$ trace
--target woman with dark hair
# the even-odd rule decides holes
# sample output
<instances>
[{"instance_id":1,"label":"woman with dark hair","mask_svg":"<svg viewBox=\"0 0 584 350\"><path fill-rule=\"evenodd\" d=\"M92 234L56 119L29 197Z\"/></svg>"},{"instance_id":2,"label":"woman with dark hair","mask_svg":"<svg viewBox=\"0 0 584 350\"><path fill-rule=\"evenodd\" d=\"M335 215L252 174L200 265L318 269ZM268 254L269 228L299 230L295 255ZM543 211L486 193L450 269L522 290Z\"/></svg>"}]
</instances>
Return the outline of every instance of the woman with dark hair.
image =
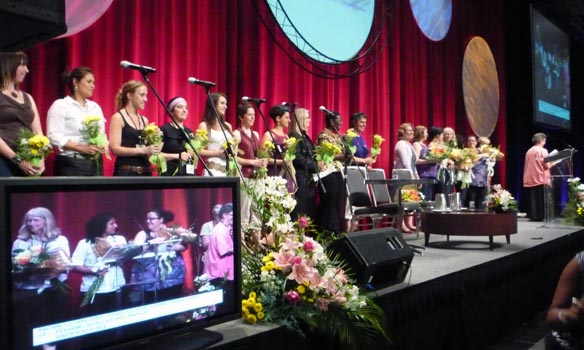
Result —
<instances>
[{"instance_id":1,"label":"woman with dark hair","mask_svg":"<svg viewBox=\"0 0 584 350\"><path fill-rule=\"evenodd\" d=\"M319 228L324 231L336 235L340 234L342 230L342 219L343 208L345 208L346 192L344 180L341 171L343 166L342 161L346 161L346 149L339 133L340 128L342 124L342 119L339 113L335 111L332 111L326 114L326 125L317 138L317 145L327 142L338 147L341 151L334 156L334 161L332 165L318 163L320 170L324 174L320 177L325 190L324 192L319 186L319 203L317 211L316 223Z\"/></svg>"},{"instance_id":2,"label":"woman with dark hair","mask_svg":"<svg viewBox=\"0 0 584 350\"><path fill-rule=\"evenodd\" d=\"M286 150L286 142L289 138L287 131L291 121L290 116L289 109L287 106L279 105L273 105L269 111L269 115L274 123L274 127L268 131L265 132L262 138L262 146L267 142L273 143L275 147L272 156L268 161L268 176L280 176L282 171L287 171L285 170L284 160L281 158ZM291 170L293 164L287 164L288 169ZM290 191L291 188L289 182L288 187ZM285 177L289 179L289 175Z\"/></svg>"},{"instance_id":3,"label":"woman with dark hair","mask_svg":"<svg viewBox=\"0 0 584 350\"><path fill-rule=\"evenodd\" d=\"M202 120L196 129L206 131L208 136L208 144L200 153L202 156L207 158L207 166L212 174L207 174L206 170L203 173L204 176L226 176L227 172L227 165L226 152L223 145L228 141L233 140L233 130L231 125L225 121L225 115L227 107L227 100L225 94L221 93L211 93L211 99L206 100L203 122Z\"/></svg>"},{"instance_id":4,"label":"woman with dark hair","mask_svg":"<svg viewBox=\"0 0 584 350\"><path fill-rule=\"evenodd\" d=\"M355 152L353 155L353 164L358 165L371 166L375 161L373 158L369 157L370 151L362 135L367 123L367 115L362 112L358 112L351 115L350 120L350 127L352 128L346 131L352 130L357 136L352 139L351 145L355 147Z\"/></svg>"},{"instance_id":5,"label":"woman with dark hair","mask_svg":"<svg viewBox=\"0 0 584 350\"><path fill-rule=\"evenodd\" d=\"M52 145L58 149L58 154L55 159L55 166L54 175L59 176L103 176L103 162L100 154L106 153L106 145L96 145L88 144L81 131L84 127L84 122L87 117L97 117L100 131L105 134L105 120L101 107L95 102L88 99L93 96L95 85L95 78L92 70L87 67L79 67L63 74L63 81L69 91L69 95L64 98L54 101L47 114L47 135L51 141Z\"/></svg>"},{"instance_id":6,"label":"woman with dark hair","mask_svg":"<svg viewBox=\"0 0 584 350\"><path fill-rule=\"evenodd\" d=\"M130 297L132 304L141 302L145 304L170 299L181 295L183 283L185 278L185 264L181 254L187 247L176 237L182 233L182 229L167 227L168 223L174 220L174 216L172 212L161 209L153 209L147 213L146 218L147 228L137 233L133 241L135 245L143 245L143 253L138 256L132 269L131 278L132 283L137 284L137 288Z\"/></svg>"},{"instance_id":7,"label":"woman with dark hair","mask_svg":"<svg viewBox=\"0 0 584 350\"><path fill-rule=\"evenodd\" d=\"M44 269L28 272L14 274L14 282L13 303L15 319L14 329L23 348L32 349L32 336L31 332L20 333L35 327L60 322L66 319L66 309L62 306L67 303L68 297L58 286L63 284L69 276L65 270L66 266L61 267L48 272ZM41 251L56 261L66 262L70 255L69 242L57 225L54 215L49 209L42 207L36 207L27 211L12 247L13 255L27 251ZM56 350L56 344L45 344L41 347L45 350Z\"/></svg>"},{"instance_id":8,"label":"woman with dark hair","mask_svg":"<svg viewBox=\"0 0 584 350\"><path fill-rule=\"evenodd\" d=\"M168 103L168 108L172 114L174 121L164 124L161 128L164 143L160 154L167 160L167 172L160 174L163 176L186 175L195 175L196 164L192 164L195 155L192 150L187 151L186 144L185 135L189 135L194 132L183 124L188 116L188 106L186 100L182 97L178 96L171 99Z\"/></svg>"},{"instance_id":9,"label":"woman with dark hair","mask_svg":"<svg viewBox=\"0 0 584 350\"><path fill-rule=\"evenodd\" d=\"M124 84L117 94L115 100L117 112L111 117L110 126L110 147L113 153L117 156L114 167L114 176L151 176L152 172L150 167L149 156L157 153L161 150L159 145L154 145L146 146L142 136L142 131L148 124L148 119L138 112L144 108L147 98L147 88L145 84L139 81L131 80Z\"/></svg>"},{"instance_id":10,"label":"woman with dark hair","mask_svg":"<svg viewBox=\"0 0 584 350\"><path fill-rule=\"evenodd\" d=\"M85 225L85 238L79 241L77 246L73 253L72 258L73 271L83 274L80 290L84 299L84 309L86 315L93 315L115 310L121 306L116 301L116 293L125 283L123 269L115 263L104 263L101 258L113 247L121 247L127 244L125 237L117 233L118 226L115 217L109 213L99 213L90 219ZM97 287L94 285L97 279L101 279ZM87 295L88 291L92 294Z\"/></svg>"},{"instance_id":11,"label":"woman with dark hair","mask_svg":"<svg viewBox=\"0 0 584 350\"><path fill-rule=\"evenodd\" d=\"M237 160L241 167L242 174L245 179L247 186L252 189L256 186L255 176L256 169L267 166L267 159L256 158L259 147L259 135L257 131L252 130L255 120L255 111L253 106L248 103L237 105L237 115L239 123L238 127L234 132L234 137L237 141L239 145L239 153L237 156ZM242 225L251 224L261 225L261 221L253 207L253 199L242 185L241 188L241 221Z\"/></svg>"},{"instance_id":12,"label":"woman with dark hair","mask_svg":"<svg viewBox=\"0 0 584 350\"><path fill-rule=\"evenodd\" d=\"M300 140L296 147L296 155L293 161L293 165L295 169L296 181L298 188L296 195L297 204L293 211L292 216L294 220L301 215L306 215L312 219L315 219L316 197L316 184L314 177L317 171L317 166L313 157L314 153L314 146L308 134L311 122L311 118L308 110L304 108L297 108L294 112L294 117L288 136Z\"/></svg>"},{"instance_id":13,"label":"woman with dark hair","mask_svg":"<svg viewBox=\"0 0 584 350\"><path fill-rule=\"evenodd\" d=\"M38 111L33 98L30 94L18 89L29 71L27 66L28 58L24 52L0 52L0 173L0 177L19 176L36 176L41 174L45 171L44 159L37 168L29 162L22 160L16 153L16 143L21 129L28 129L34 134L43 135Z\"/></svg>"}]
</instances>

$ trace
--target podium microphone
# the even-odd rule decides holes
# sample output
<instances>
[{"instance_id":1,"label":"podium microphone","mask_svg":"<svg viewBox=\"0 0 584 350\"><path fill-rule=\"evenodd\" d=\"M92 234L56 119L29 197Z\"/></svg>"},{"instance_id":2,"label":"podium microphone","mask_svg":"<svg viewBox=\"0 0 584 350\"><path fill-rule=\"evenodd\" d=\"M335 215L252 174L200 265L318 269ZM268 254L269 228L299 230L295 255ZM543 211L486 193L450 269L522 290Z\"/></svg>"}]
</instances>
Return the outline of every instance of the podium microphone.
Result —
<instances>
[{"instance_id":1,"label":"podium microphone","mask_svg":"<svg viewBox=\"0 0 584 350\"><path fill-rule=\"evenodd\" d=\"M125 60L124 60L120 62L121 67L128 69L131 69L140 71L140 72L145 74L152 73L156 72L156 69L151 67L139 65L130 62Z\"/></svg>"},{"instance_id":2,"label":"podium microphone","mask_svg":"<svg viewBox=\"0 0 584 350\"><path fill-rule=\"evenodd\" d=\"M258 104L260 104L266 102L266 100L261 98L252 98L245 96L241 98L241 101L245 103L246 102L254 102Z\"/></svg>"},{"instance_id":3,"label":"podium microphone","mask_svg":"<svg viewBox=\"0 0 584 350\"><path fill-rule=\"evenodd\" d=\"M319 109L320 110L325 113L328 114L333 114L333 113L323 106L320 106Z\"/></svg>"},{"instance_id":4,"label":"podium microphone","mask_svg":"<svg viewBox=\"0 0 584 350\"><path fill-rule=\"evenodd\" d=\"M190 84L201 85L208 88L215 86L216 84L212 82L201 80L198 79L193 77L189 77L188 80L188 81Z\"/></svg>"}]
</instances>

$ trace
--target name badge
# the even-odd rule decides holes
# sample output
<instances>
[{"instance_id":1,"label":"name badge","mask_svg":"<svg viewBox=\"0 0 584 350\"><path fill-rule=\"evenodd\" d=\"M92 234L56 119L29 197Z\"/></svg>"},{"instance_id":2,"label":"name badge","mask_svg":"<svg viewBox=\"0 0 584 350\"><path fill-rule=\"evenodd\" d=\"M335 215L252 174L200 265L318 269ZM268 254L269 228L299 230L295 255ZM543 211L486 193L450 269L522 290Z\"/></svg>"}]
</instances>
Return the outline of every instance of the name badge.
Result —
<instances>
[{"instance_id":1,"label":"name badge","mask_svg":"<svg viewBox=\"0 0 584 350\"><path fill-rule=\"evenodd\" d=\"M195 166L192 164L186 164L186 173L190 175L194 175L195 173Z\"/></svg>"}]
</instances>

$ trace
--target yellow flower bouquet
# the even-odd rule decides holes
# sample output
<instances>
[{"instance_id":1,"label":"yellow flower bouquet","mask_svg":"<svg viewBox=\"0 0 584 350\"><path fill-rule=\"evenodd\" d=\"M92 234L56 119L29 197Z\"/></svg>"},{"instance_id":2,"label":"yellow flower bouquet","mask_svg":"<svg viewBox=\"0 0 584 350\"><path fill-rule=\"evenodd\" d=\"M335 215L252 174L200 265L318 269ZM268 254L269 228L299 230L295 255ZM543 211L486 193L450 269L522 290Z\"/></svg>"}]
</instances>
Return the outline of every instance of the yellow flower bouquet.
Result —
<instances>
[{"instance_id":1,"label":"yellow flower bouquet","mask_svg":"<svg viewBox=\"0 0 584 350\"><path fill-rule=\"evenodd\" d=\"M158 126L154 123L149 123L142 131L142 137L144 141L146 146L157 145L162 144L163 140L163 136L162 132ZM156 154L152 154L149 158L150 163L156 166L159 175L167 171L167 166L166 161L163 156L158 153Z\"/></svg>"},{"instance_id":2,"label":"yellow flower bouquet","mask_svg":"<svg viewBox=\"0 0 584 350\"><path fill-rule=\"evenodd\" d=\"M204 149L208 143L208 138L207 131L203 129L198 129L195 133L191 133L187 136L189 137L189 141L184 144L186 151L193 151L195 154L193 159L193 163L196 169L198 161L198 155L202 149Z\"/></svg>"},{"instance_id":3,"label":"yellow flower bouquet","mask_svg":"<svg viewBox=\"0 0 584 350\"><path fill-rule=\"evenodd\" d=\"M257 157L261 159L270 159L275 148L274 144L271 141L267 140L260 146L257 152ZM265 178L267 175L267 167L257 167L255 171L255 177L258 178Z\"/></svg>"},{"instance_id":4,"label":"yellow flower bouquet","mask_svg":"<svg viewBox=\"0 0 584 350\"><path fill-rule=\"evenodd\" d=\"M383 137L377 134L376 133L373 137L373 142L371 150L371 157L375 158L376 157L380 154L381 154L381 145L385 140Z\"/></svg>"},{"instance_id":5,"label":"yellow flower bouquet","mask_svg":"<svg viewBox=\"0 0 584 350\"><path fill-rule=\"evenodd\" d=\"M87 116L84 120L80 132L83 137L83 141L90 145L100 146L105 148L105 154L107 159L111 159L108 149L108 141L105 133L102 129L102 124L101 126L102 118L99 116ZM101 157L100 153L95 154L94 158L97 159Z\"/></svg>"},{"instance_id":6,"label":"yellow flower bouquet","mask_svg":"<svg viewBox=\"0 0 584 350\"><path fill-rule=\"evenodd\" d=\"M21 129L16 142L16 153L21 159L30 163L38 169L42 160L52 153L52 147L49 140L46 136L35 134L34 135L30 129Z\"/></svg>"},{"instance_id":7,"label":"yellow flower bouquet","mask_svg":"<svg viewBox=\"0 0 584 350\"><path fill-rule=\"evenodd\" d=\"M347 130L345 135L344 136L346 142L349 147L351 154L355 154L356 150L356 145L355 147L352 143L354 138L358 136L356 132L355 132L353 128L351 128Z\"/></svg>"},{"instance_id":8,"label":"yellow flower bouquet","mask_svg":"<svg viewBox=\"0 0 584 350\"><path fill-rule=\"evenodd\" d=\"M323 162L326 168L332 167L334 160L335 155L339 154L343 151L340 147L327 141L323 141L315 147L315 157L318 162Z\"/></svg>"}]
</instances>

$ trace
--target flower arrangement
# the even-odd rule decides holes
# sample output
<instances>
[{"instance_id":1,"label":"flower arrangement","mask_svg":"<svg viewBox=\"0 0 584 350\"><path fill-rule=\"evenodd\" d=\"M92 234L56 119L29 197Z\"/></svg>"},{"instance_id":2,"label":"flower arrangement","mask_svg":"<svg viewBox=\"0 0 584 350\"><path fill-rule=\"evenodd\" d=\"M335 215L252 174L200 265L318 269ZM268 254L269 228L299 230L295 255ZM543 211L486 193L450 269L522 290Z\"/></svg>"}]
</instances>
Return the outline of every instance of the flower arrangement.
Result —
<instances>
[{"instance_id":1,"label":"flower arrangement","mask_svg":"<svg viewBox=\"0 0 584 350\"><path fill-rule=\"evenodd\" d=\"M89 145L93 145L105 148L105 155L107 159L111 159L108 148L108 141L105 133L102 129L102 117L98 116L86 116L82 124L82 129L81 127L80 132L83 138L83 141ZM101 156L101 154L97 153L94 155L94 159L98 160Z\"/></svg>"},{"instance_id":2,"label":"flower arrangement","mask_svg":"<svg viewBox=\"0 0 584 350\"><path fill-rule=\"evenodd\" d=\"M32 246L26 250L22 249L14 250L12 254L12 273L14 274L35 271L39 269L48 267L50 257L48 253L44 250L42 246Z\"/></svg>"},{"instance_id":3,"label":"flower arrangement","mask_svg":"<svg viewBox=\"0 0 584 350\"><path fill-rule=\"evenodd\" d=\"M24 249L15 249L12 253L12 274L14 274L16 279L27 279L31 276L38 276L46 280L50 280L50 284L46 284L37 291L40 295L45 288L54 287L60 292L65 293L70 293L69 287L64 283L60 281L57 277L61 272L65 271L70 267L71 263L69 256L62 249L49 253L43 246L37 245Z\"/></svg>"},{"instance_id":4,"label":"flower arrangement","mask_svg":"<svg viewBox=\"0 0 584 350\"><path fill-rule=\"evenodd\" d=\"M222 145L223 148L227 154L226 175L229 176L239 176L238 170L239 168L235 157L239 154L238 145L238 141L234 139L230 139L228 142L224 141Z\"/></svg>"},{"instance_id":5,"label":"flower arrangement","mask_svg":"<svg viewBox=\"0 0 584 350\"><path fill-rule=\"evenodd\" d=\"M487 162L488 172L488 176L492 177L493 175L494 177L494 166L496 162L502 160L505 154L501 152L499 146L495 147L490 145L491 144L484 144L479 147L480 152L488 155L489 159Z\"/></svg>"},{"instance_id":6,"label":"flower arrangement","mask_svg":"<svg viewBox=\"0 0 584 350\"><path fill-rule=\"evenodd\" d=\"M162 144L163 140L163 134L159 127L154 123L149 123L142 131L142 137L144 141L146 146L157 145ZM149 158L150 163L156 166L159 175L167 171L167 166L166 161L163 156L158 153L156 154L152 154Z\"/></svg>"},{"instance_id":7,"label":"flower arrangement","mask_svg":"<svg viewBox=\"0 0 584 350\"><path fill-rule=\"evenodd\" d=\"M355 132L353 128L351 128L347 130L344 136L345 140L347 145L349 145L349 152L350 150L351 154L355 154L356 150L356 146L353 145L353 142L354 138L358 136L356 132Z\"/></svg>"},{"instance_id":8,"label":"flower arrangement","mask_svg":"<svg viewBox=\"0 0 584 350\"><path fill-rule=\"evenodd\" d=\"M283 156L285 161L291 161L295 159L296 155L296 148L300 140L295 138L296 137L289 137L285 142L285 149L286 149Z\"/></svg>"},{"instance_id":9,"label":"flower arrangement","mask_svg":"<svg viewBox=\"0 0 584 350\"><path fill-rule=\"evenodd\" d=\"M386 140L383 137L377 134L376 133L373 137L373 142L371 150L371 157L376 158L380 153L381 155L381 147L382 143Z\"/></svg>"},{"instance_id":10,"label":"flower arrangement","mask_svg":"<svg viewBox=\"0 0 584 350\"><path fill-rule=\"evenodd\" d=\"M503 189L500 184L495 184L492 188L491 192L486 196L485 201L487 208L492 211L499 212L517 211L517 202L511 194L511 193Z\"/></svg>"},{"instance_id":11,"label":"flower arrangement","mask_svg":"<svg viewBox=\"0 0 584 350\"><path fill-rule=\"evenodd\" d=\"M16 143L16 154L23 160L31 163L35 167L40 167L40 162L52 153L52 147L49 140L46 136L35 134L33 134L31 130L22 128L20 131Z\"/></svg>"},{"instance_id":12,"label":"flower arrangement","mask_svg":"<svg viewBox=\"0 0 584 350\"><path fill-rule=\"evenodd\" d=\"M205 148L208 143L208 138L207 131L203 129L197 129L195 133L190 133L188 136L190 141L185 143L185 149L188 151L193 151L198 154L201 150Z\"/></svg>"},{"instance_id":13,"label":"flower arrangement","mask_svg":"<svg viewBox=\"0 0 584 350\"><path fill-rule=\"evenodd\" d=\"M194 283L197 293L210 292L218 289L219 288L216 284L211 283L212 279L208 274L203 274L194 278ZM192 318L196 320L205 318L214 315L217 309L217 305L210 305L204 307L198 308L192 311Z\"/></svg>"},{"instance_id":14,"label":"flower arrangement","mask_svg":"<svg viewBox=\"0 0 584 350\"><path fill-rule=\"evenodd\" d=\"M562 213L565 223L576 225L584 225L584 185L579 177L575 177L567 180L568 182L568 199L565 207Z\"/></svg>"},{"instance_id":15,"label":"flower arrangement","mask_svg":"<svg viewBox=\"0 0 584 350\"><path fill-rule=\"evenodd\" d=\"M402 197L402 202L406 202L415 203L421 202L424 198L424 194L420 192L415 185L407 185L402 187L401 193Z\"/></svg>"},{"instance_id":16,"label":"flower arrangement","mask_svg":"<svg viewBox=\"0 0 584 350\"><path fill-rule=\"evenodd\" d=\"M270 159L275 148L274 144L270 141L266 140L259 148L256 154L258 158L263 159ZM267 175L267 167L258 167L256 168L255 169L255 177L258 178L265 178Z\"/></svg>"},{"instance_id":17,"label":"flower arrangement","mask_svg":"<svg viewBox=\"0 0 584 350\"><path fill-rule=\"evenodd\" d=\"M328 141L324 140L315 147L315 158L318 162L322 162L325 168L333 167L334 159L335 155L339 154L343 151L340 147Z\"/></svg>"},{"instance_id":18,"label":"flower arrangement","mask_svg":"<svg viewBox=\"0 0 584 350\"><path fill-rule=\"evenodd\" d=\"M472 168L477 160L479 159L479 155L476 148L464 148L462 149L456 149L460 154L456 164L458 170L457 175L457 180L462 182L461 188L464 189L469 187L472 180Z\"/></svg>"},{"instance_id":19,"label":"flower arrangement","mask_svg":"<svg viewBox=\"0 0 584 350\"><path fill-rule=\"evenodd\" d=\"M451 148L445 145L441 144L431 144L429 148L428 147L428 152L424 155L424 159L439 162L445 159L449 158L451 152Z\"/></svg>"},{"instance_id":20,"label":"flower arrangement","mask_svg":"<svg viewBox=\"0 0 584 350\"><path fill-rule=\"evenodd\" d=\"M295 223L290 222L290 213L296 204L287 191L285 180L277 177L267 177L259 186L266 191L257 195L254 199L261 203L257 207L261 214L262 226L260 235L252 231L244 232L246 240L243 246L242 268L243 282L242 316L245 322L252 323L268 321L281 324L302 334L307 330L325 331L348 348L359 349L379 337L387 337L383 329L383 311L366 295L362 294L358 287L352 283L351 277L346 275L343 262L334 257L329 256L325 249L316 239L306 236L305 232L311 220L303 216Z\"/></svg>"}]
</instances>

